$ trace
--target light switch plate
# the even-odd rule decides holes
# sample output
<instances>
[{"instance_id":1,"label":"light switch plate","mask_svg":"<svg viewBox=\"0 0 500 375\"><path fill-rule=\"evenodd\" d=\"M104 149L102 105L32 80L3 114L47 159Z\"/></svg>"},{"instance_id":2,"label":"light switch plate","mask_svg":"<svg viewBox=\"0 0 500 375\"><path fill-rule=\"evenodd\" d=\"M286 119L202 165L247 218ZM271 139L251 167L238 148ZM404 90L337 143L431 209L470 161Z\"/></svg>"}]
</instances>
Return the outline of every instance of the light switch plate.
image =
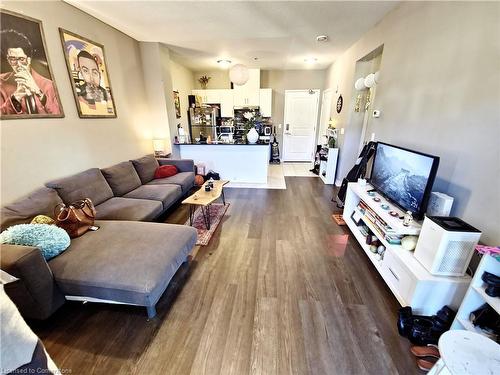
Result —
<instances>
[{"instance_id":1,"label":"light switch plate","mask_svg":"<svg viewBox=\"0 0 500 375\"><path fill-rule=\"evenodd\" d=\"M343 135L345 131L344 128L341 128L340 130L340 134Z\"/></svg>"},{"instance_id":2,"label":"light switch plate","mask_svg":"<svg viewBox=\"0 0 500 375\"><path fill-rule=\"evenodd\" d=\"M381 113L380 110L373 110L373 117L375 118L379 118Z\"/></svg>"}]
</instances>

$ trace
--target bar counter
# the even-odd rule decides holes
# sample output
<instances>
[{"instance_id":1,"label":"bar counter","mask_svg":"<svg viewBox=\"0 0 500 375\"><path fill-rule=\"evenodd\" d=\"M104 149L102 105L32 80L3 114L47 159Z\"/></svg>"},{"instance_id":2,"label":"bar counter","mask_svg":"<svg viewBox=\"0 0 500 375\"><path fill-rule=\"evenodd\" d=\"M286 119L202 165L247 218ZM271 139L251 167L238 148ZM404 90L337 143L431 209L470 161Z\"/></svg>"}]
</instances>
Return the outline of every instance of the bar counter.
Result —
<instances>
[{"instance_id":1,"label":"bar counter","mask_svg":"<svg viewBox=\"0 0 500 375\"><path fill-rule=\"evenodd\" d=\"M215 144L211 144L179 144L180 153L180 157L184 159L193 159L196 164L205 164L206 172L212 170L220 174L221 179L237 182L256 183L267 183L268 166L270 157L270 144L231 144L223 143Z\"/></svg>"}]
</instances>

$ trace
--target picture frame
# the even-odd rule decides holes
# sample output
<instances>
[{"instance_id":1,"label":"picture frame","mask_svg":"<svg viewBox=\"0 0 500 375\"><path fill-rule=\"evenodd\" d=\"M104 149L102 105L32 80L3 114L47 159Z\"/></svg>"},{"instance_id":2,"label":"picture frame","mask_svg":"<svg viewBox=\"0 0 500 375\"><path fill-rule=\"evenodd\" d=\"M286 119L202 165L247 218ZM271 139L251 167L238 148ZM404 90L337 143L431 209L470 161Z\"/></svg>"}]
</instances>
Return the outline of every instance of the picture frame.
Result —
<instances>
[{"instance_id":1,"label":"picture frame","mask_svg":"<svg viewBox=\"0 0 500 375\"><path fill-rule=\"evenodd\" d=\"M177 119L181 118L181 112L180 99L179 92L176 90L173 91L175 110Z\"/></svg>"},{"instance_id":2,"label":"picture frame","mask_svg":"<svg viewBox=\"0 0 500 375\"><path fill-rule=\"evenodd\" d=\"M103 45L85 37L59 27L60 36L67 68L78 113L80 118L117 118L117 113L110 78Z\"/></svg>"},{"instance_id":3,"label":"picture frame","mask_svg":"<svg viewBox=\"0 0 500 375\"><path fill-rule=\"evenodd\" d=\"M42 21L31 17L4 9L0 9L1 60L0 75L0 120L21 119L61 118L65 116L47 50Z\"/></svg>"}]
</instances>

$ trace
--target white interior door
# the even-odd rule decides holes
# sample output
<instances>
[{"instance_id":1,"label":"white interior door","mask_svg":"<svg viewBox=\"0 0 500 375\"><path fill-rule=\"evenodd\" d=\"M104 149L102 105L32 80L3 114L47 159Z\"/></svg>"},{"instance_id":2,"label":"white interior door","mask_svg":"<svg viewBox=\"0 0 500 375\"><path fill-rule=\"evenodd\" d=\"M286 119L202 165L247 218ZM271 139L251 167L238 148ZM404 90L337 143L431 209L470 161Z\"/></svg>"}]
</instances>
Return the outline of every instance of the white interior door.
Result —
<instances>
[{"instance_id":1,"label":"white interior door","mask_svg":"<svg viewBox=\"0 0 500 375\"><path fill-rule=\"evenodd\" d=\"M314 157L316 128L318 117L319 95L321 90L285 90L285 97L284 129L283 138L283 161L312 161Z\"/></svg>"}]
</instances>

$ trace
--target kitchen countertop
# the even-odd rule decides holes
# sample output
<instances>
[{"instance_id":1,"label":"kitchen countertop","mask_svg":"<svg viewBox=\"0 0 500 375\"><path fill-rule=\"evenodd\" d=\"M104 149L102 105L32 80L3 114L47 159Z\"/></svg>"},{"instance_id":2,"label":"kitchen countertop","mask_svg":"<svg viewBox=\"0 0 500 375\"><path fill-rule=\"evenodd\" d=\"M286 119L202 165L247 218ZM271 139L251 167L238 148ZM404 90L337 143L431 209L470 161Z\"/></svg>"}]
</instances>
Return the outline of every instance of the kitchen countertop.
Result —
<instances>
[{"instance_id":1,"label":"kitchen countertop","mask_svg":"<svg viewBox=\"0 0 500 375\"><path fill-rule=\"evenodd\" d=\"M180 143L179 146L214 146L268 146L271 144L269 143L265 144L263 143L249 144L229 143L209 143L211 144L203 143Z\"/></svg>"}]
</instances>

